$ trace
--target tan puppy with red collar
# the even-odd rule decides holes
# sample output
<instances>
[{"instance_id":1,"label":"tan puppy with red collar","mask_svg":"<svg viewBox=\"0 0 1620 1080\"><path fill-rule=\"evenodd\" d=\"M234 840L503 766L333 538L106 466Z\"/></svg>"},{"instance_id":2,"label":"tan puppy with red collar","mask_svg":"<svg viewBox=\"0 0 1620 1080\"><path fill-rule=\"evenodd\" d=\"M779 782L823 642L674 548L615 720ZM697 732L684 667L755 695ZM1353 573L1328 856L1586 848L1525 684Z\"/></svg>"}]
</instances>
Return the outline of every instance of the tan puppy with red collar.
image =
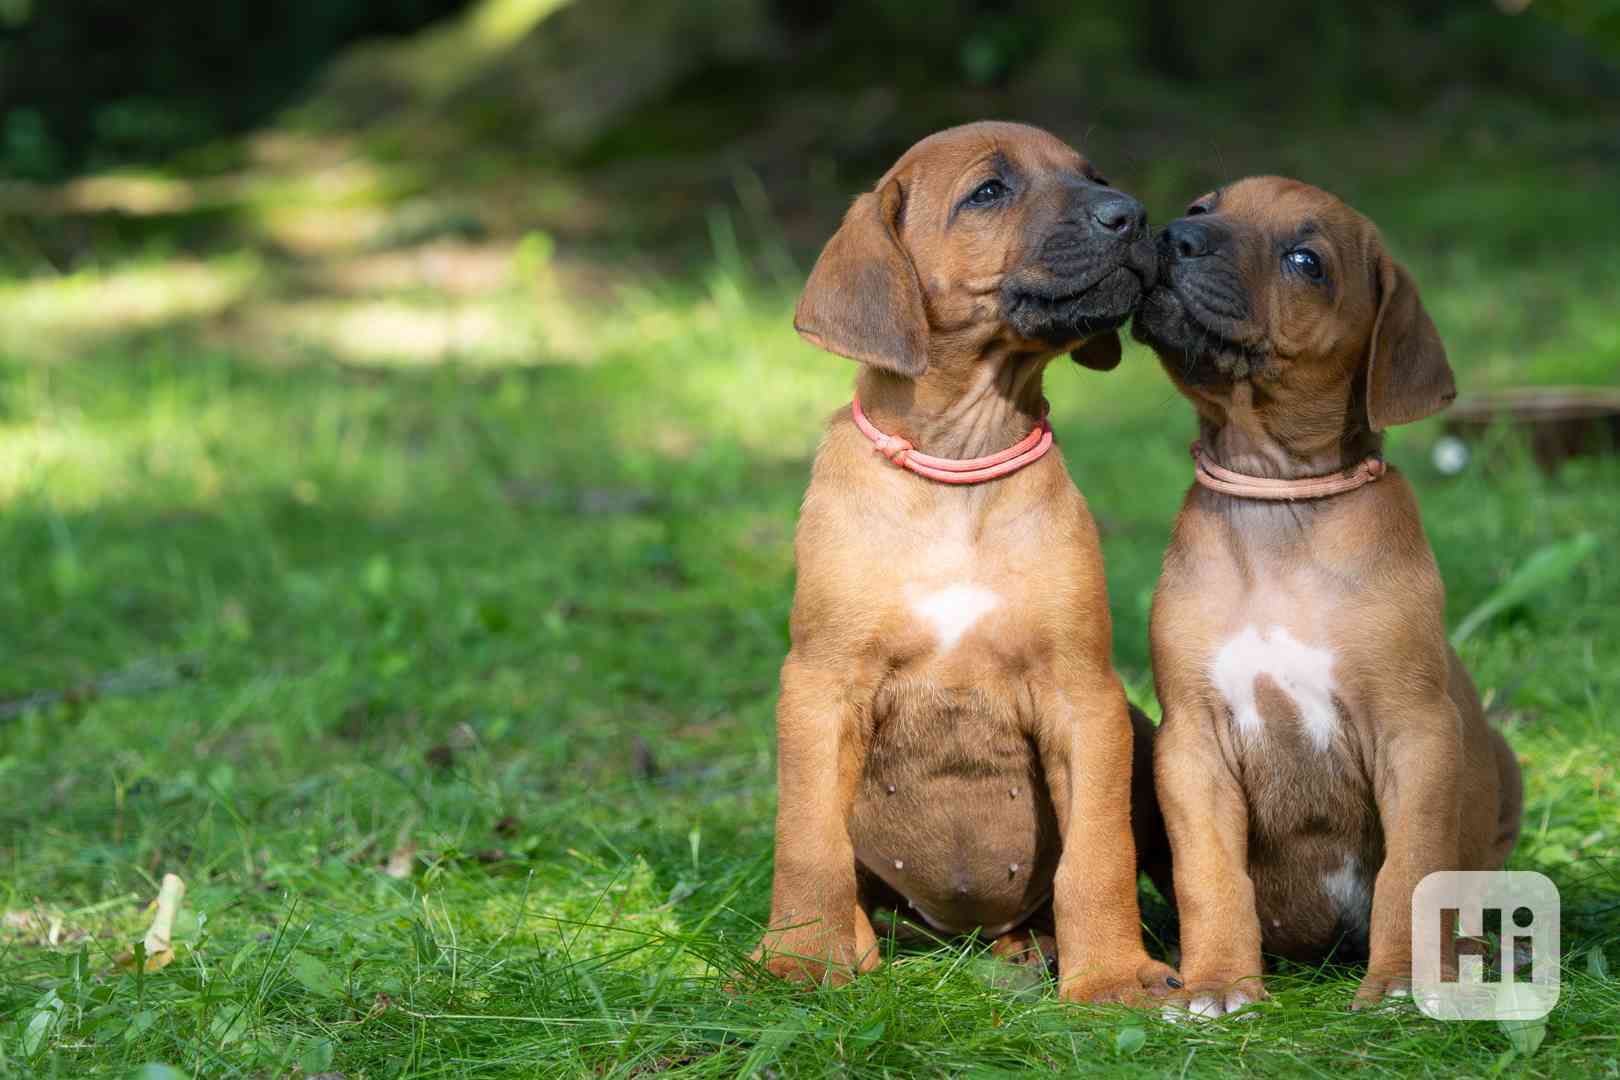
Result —
<instances>
[{"instance_id":1,"label":"tan puppy with red collar","mask_svg":"<svg viewBox=\"0 0 1620 1080\"><path fill-rule=\"evenodd\" d=\"M1518 763L1502 737L1486 725L1475 689L1445 635L1443 586L1409 484L1378 458L1384 428L1430 416L1455 396L1444 347L1409 275L1385 251L1375 226L1333 196L1295 180L1246 179L1202 198L1161 234L1159 284L1145 299L1134 327L1199 413L1202 455L1167 552L1150 623L1154 666L1164 717L1154 749L1157 789L1172 847L1186 995L1197 1014L1221 1015L1262 997L1262 952L1315 961L1337 946L1370 962L1352 1006L1358 1008L1410 987L1412 890L1432 870L1499 869L1516 839L1522 800Z\"/></svg>"},{"instance_id":2,"label":"tan puppy with red collar","mask_svg":"<svg viewBox=\"0 0 1620 1080\"><path fill-rule=\"evenodd\" d=\"M981 123L945 131L919 142L852 208L814 267L794 322L810 342L863 363L857 390L867 432L848 408L834 415L814 466L796 537L797 587L778 711L779 804L770 927L759 950L770 971L790 977L839 980L879 962L870 909L887 903L947 934L979 930L1013 952L1045 921L1054 924L1062 996L1074 1000L1135 1000L1180 984L1144 951L1137 902L1137 825L1148 859L1163 862L1146 763L1150 727L1132 717L1111 663L1111 627L1096 528L1045 428L1041 376L1050 359L1069 350L1084 365L1109 369L1120 359L1116 330L1135 306L1155 267L1142 206L1108 187L1085 158L1049 134L1021 125Z\"/></svg>"}]
</instances>

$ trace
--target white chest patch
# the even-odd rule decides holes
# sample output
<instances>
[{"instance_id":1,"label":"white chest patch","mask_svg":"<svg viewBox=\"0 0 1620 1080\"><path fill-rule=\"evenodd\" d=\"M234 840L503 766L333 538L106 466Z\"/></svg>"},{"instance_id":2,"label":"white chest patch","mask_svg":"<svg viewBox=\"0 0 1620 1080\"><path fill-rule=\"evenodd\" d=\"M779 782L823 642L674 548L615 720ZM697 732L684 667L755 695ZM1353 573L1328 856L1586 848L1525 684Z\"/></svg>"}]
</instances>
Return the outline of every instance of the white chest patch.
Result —
<instances>
[{"instance_id":1,"label":"white chest patch","mask_svg":"<svg viewBox=\"0 0 1620 1080\"><path fill-rule=\"evenodd\" d=\"M941 651L949 651L976 622L1001 603L998 595L984 588L967 584L954 584L918 597L911 602L911 609L932 627L938 640Z\"/></svg>"},{"instance_id":2,"label":"white chest patch","mask_svg":"<svg viewBox=\"0 0 1620 1080\"><path fill-rule=\"evenodd\" d=\"M1265 674L1293 701L1309 738L1318 750L1328 750L1339 722L1333 696L1336 686L1333 677L1334 656L1329 650L1308 646L1298 641L1279 625L1262 634L1252 625L1224 644L1214 656L1211 675L1215 686L1228 703L1239 731L1247 735L1257 734L1264 724L1256 700L1255 680Z\"/></svg>"},{"instance_id":3,"label":"white chest patch","mask_svg":"<svg viewBox=\"0 0 1620 1080\"><path fill-rule=\"evenodd\" d=\"M1351 930L1364 934L1369 929L1372 898L1367 881L1355 857L1347 855L1339 869L1322 876L1321 883L1327 897L1334 910Z\"/></svg>"}]
</instances>

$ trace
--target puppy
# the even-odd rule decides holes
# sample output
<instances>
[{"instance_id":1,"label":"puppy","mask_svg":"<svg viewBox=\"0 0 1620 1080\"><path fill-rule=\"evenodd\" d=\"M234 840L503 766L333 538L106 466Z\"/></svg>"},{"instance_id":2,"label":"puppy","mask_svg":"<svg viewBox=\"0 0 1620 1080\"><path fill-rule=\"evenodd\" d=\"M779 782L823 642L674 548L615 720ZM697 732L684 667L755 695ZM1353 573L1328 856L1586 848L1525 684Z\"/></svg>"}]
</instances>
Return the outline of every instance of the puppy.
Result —
<instances>
[{"instance_id":1,"label":"puppy","mask_svg":"<svg viewBox=\"0 0 1620 1080\"><path fill-rule=\"evenodd\" d=\"M1091 1002L1165 993L1175 973L1146 955L1139 926L1135 823L1151 836L1156 823L1145 764L1133 794L1133 758L1145 756L1151 729L1134 723L1110 660L1111 628L1096 527L1052 444L1041 386L1046 363L1064 351L1089 368L1113 368L1121 349L1116 332L1151 281L1155 261L1142 206L1110 187L1083 156L1047 133L1017 124L979 123L944 131L919 142L852 208L816 263L796 311L795 328L816 346L861 362L855 405L834 414L816 459L796 538L797 586L778 710L779 797L771 919L757 956L777 975L834 982L879 963L870 909L888 899L944 934L980 931L1011 952L1044 916L1053 921L1062 997Z\"/></svg>"},{"instance_id":2,"label":"puppy","mask_svg":"<svg viewBox=\"0 0 1620 1080\"><path fill-rule=\"evenodd\" d=\"M1195 1012L1217 1016L1264 996L1261 952L1314 961L1334 950L1370 960L1352 1009L1410 989L1411 893L1430 871L1500 868L1516 839L1522 802L1518 765L1506 742L1485 723L1476 690L1445 635L1443 587L1409 484L1379 458L1384 428L1424 418L1448 405L1456 393L1444 347L1409 274L1386 253L1376 227L1333 196L1297 181L1262 176L1241 181L1199 199L1159 237L1160 273L1133 326L1198 413L1195 477L1177 521L1153 604L1151 634L1157 691L1165 714L1154 749L1157 790L1172 848L1186 992Z\"/></svg>"}]
</instances>

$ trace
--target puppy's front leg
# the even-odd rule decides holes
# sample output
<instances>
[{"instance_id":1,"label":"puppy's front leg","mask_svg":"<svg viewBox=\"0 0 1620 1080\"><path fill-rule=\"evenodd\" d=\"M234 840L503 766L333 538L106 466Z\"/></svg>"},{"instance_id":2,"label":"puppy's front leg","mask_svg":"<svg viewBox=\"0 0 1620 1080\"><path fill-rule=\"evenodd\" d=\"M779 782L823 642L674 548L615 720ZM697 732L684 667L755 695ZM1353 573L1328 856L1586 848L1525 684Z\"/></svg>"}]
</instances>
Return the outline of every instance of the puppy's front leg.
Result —
<instances>
[{"instance_id":1,"label":"puppy's front leg","mask_svg":"<svg viewBox=\"0 0 1620 1080\"><path fill-rule=\"evenodd\" d=\"M1063 846L1055 873L1053 898L1061 998L1084 1002L1118 1001L1141 1005L1148 996L1163 996L1179 984L1174 969L1149 957L1143 945L1137 891L1138 870L1131 824L1133 731L1122 686L1110 670L1104 676L1051 691L1044 700L1038 744Z\"/></svg>"},{"instance_id":2,"label":"puppy's front leg","mask_svg":"<svg viewBox=\"0 0 1620 1080\"><path fill-rule=\"evenodd\" d=\"M1368 970L1350 1006L1354 1011L1376 1003L1384 997L1411 993L1412 895L1420 881L1432 871L1458 869L1460 816L1458 774L1462 751L1459 714L1450 697L1441 697L1426 704L1402 709L1401 731L1379 747L1376 795L1385 844L1385 857L1374 886Z\"/></svg>"},{"instance_id":3,"label":"puppy's front leg","mask_svg":"<svg viewBox=\"0 0 1620 1080\"><path fill-rule=\"evenodd\" d=\"M1155 740L1155 777L1159 801L1171 847L1175 898L1181 926L1181 967L1187 986L1185 997L1191 1010L1199 1016L1220 1016L1266 997L1262 979L1261 934L1253 883L1247 867L1248 811L1242 787L1227 765L1209 718L1197 709L1174 705L1173 698L1165 703L1166 715Z\"/></svg>"},{"instance_id":4,"label":"puppy's front leg","mask_svg":"<svg viewBox=\"0 0 1620 1080\"><path fill-rule=\"evenodd\" d=\"M864 912L858 909L854 851L847 827L858 781L863 771L867 736L864 711L851 704L848 672L827 672L791 654L783 667L777 716L779 802L775 830L775 859L770 924L755 954L774 975L800 980L844 982L857 970L870 970L878 961L875 937Z\"/></svg>"}]
</instances>

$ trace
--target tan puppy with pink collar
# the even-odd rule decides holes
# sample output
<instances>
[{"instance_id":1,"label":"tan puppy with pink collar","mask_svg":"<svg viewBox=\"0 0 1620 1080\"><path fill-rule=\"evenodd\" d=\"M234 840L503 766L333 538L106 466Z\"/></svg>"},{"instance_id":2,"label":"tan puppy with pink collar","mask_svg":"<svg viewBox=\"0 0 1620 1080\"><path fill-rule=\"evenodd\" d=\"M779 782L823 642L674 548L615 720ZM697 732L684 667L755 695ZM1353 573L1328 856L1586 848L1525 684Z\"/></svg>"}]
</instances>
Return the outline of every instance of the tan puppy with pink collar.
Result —
<instances>
[{"instance_id":1,"label":"tan puppy with pink collar","mask_svg":"<svg viewBox=\"0 0 1620 1080\"><path fill-rule=\"evenodd\" d=\"M879 962L870 910L891 905L944 933L982 932L1015 953L1039 930L1055 935L1062 996L1074 1000L1136 1000L1180 985L1143 947L1137 901L1138 843L1147 861L1163 862L1146 763L1150 728L1132 715L1111 664L1111 630L1097 530L1045 428L1042 371L1062 352L1104 370L1119 362L1117 333L1152 277L1154 258L1141 205L1108 187L1085 158L1049 134L1020 125L983 123L947 130L916 144L849 212L812 272L794 321L802 336L827 350L863 362L856 395L865 415L836 413L818 455L799 523L791 650L782 670L778 722L779 803L770 927L758 953L772 972L802 979L844 979Z\"/></svg>"},{"instance_id":2,"label":"tan puppy with pink collar","mask_svg":"<svg viewBox=\"0 0 1620 1080\"><path fill-rule=\"evenodd\" d=\"M1172 848L1187 999L1197 1013L1219 1016L1263 997L1262 952L1315 962L1334 949L1369 961L1353 1008L1408 990L1411 979L1412 890L1432 870L1499 869L1516 839L1522 802L1518 763L1503 738L1486 724L1475 688L1445 636L1443 587L1409 484L1379 458L1384 428L1426 417L1449 404L1455 390L1444 347L1409 274L1388 255L1373 224L1329 194L1297 181L1261 176L1206 195L1161 233L1159 285L1145 298L1134 327L1197 410L1202 440L1197 480L1182 505L1154 601L1151 629L1155 678L1164 716L1155 747L1157 788Z\"/></svg>"}]
</instances>

